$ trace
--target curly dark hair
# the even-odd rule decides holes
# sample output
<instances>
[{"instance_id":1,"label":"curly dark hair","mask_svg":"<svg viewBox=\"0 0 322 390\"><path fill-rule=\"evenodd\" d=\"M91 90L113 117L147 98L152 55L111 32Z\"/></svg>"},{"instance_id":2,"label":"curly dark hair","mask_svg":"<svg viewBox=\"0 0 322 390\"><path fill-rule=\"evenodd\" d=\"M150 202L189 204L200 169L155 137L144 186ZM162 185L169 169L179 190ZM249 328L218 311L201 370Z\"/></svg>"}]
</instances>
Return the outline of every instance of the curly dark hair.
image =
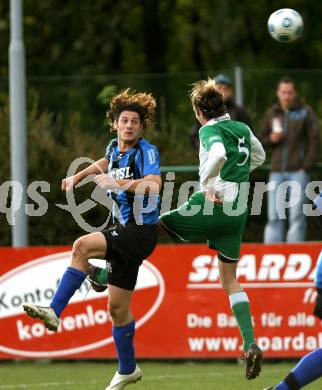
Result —
<instances>
[{"instance_id":1,"label":"curly dark hair","mask_svg":"<svg viewBox=\"0 0 322 390\"><path fill-rule=\"evenodd\" d=\"M150 94L142 92L137 92L133 91L129 88L122 91L112 99L110 103L110 107L106 114L108 120L112 131L116 130L114 127L114 122L117 121L120 115L124 111L128 111L137 112L139 116L142 123L142 128L145 129L152 127L154 121L154 117L156 106L156 102L153 96Z\"/></svg>"},{"instance_id":2,"label":"curly dark hair","mask_svg":"<svg viewBox=\"0 0 322 390\"><path fill-rule=\"evenodd\" d=\"M216 84L214 80L209 78L208 80L202 80L197 82L193 84L193 88L190 93L191 102L194 108L201 110L206 119L210 119L218 117L224 115L227 111L223 98L223 94L217 89Z\"/></svg>"}]
</instances>

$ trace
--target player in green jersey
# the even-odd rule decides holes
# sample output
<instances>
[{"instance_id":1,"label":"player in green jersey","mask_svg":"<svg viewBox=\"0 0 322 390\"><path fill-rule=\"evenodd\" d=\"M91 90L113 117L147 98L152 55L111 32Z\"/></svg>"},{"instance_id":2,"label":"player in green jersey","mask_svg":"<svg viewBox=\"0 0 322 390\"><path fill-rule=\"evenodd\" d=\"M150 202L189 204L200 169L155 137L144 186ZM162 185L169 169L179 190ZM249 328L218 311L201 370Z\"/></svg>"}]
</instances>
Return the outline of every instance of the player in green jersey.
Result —
<instances>
[{"instance_id":1,"label":"player in green jersey","mask_svg":"<svg viewBox=\"0 0 322 390\"><path fill-rule=\"evenodd\" d=\"M243 232L247 218L247 201L242 190L244 183L249 183L249 173L265 161L265 153L261 144L251 131L248 126L240 122L232 121L226 111L222 94L217 90L215 82L211 79L194 84L191 94L192 106L197 118L202 125L199 131L200 145L199 157L200 191L194 193L189 200L178 208L162 215L159 220L159 225L170 234L179 238L184 241L197 242L207 241L209 247L218 251L220 279L223 287L228 294L232 310L236 318L243 340L244 357L246 368L246 379L253 379L258 375L261 369L262 352L255 342L248 296L237 280L236 274ZM92 279L99 279L98 272Z\"/></svg>"},{"instance_id":2,"label":"player in green jersey","mask_svg":"<svg viewBox=\"0 0 322 390\"><path fill-rule=\"evenodd\" d=\"M160 217L159 222L168 231L186 241L207 241L209 247L218 251L220 280L229 298L232 310L236 318L243 339L244 357L246 365L246 379L253 379L258 375L261 369L262 352L255 342L248 296L237 280L236 274L242 236L247 218L247 200L242 190L244 184L249 182L249 173L265 161L265 153L261 144L251 131L249 127L243 123L231 120L226 111L222 95L216 88L215 81L209 80L195 83L191 93L192 106L197 118L202 125L199 131L200 145L199 158L200 192L195 192L188 201L177 209L164 214ZM242 206L237 213L233 212L238 204Z\"/></svg>"}]
</instances>

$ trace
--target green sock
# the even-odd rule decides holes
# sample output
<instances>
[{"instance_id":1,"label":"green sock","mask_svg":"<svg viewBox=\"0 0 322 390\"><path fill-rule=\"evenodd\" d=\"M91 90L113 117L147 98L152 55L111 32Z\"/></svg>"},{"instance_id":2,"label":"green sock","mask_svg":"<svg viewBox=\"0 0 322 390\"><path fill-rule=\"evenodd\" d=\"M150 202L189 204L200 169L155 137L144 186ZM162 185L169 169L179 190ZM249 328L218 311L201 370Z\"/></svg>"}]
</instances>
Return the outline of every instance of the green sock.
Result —
<instances>
[{"instance_id":1,"label":"green sock","mask_svg":"<svg viewBox=\"0 0 322 390\"><path fill-rule=\"evenodd\" d=\"M107 283L107 268L103 268L99 270L96 275L96 282L102 285L106 285Z\"/></svg>"},{"instance_id":2,"label":"green sock","mask_svg":"<svg viewBox=\"0 0 322 390\"><path fill-rule=\"evenodd\" d=\"M232 310L237 321L239 328L241 334L243 339L243 348L245 352L248 351L250 345L255 342L254 338L254 334L251 317L249 302L247 298L247 301L240 301L232 306ZM248 296L244 293L246 297Z\"/></svg>"}]
</instances>

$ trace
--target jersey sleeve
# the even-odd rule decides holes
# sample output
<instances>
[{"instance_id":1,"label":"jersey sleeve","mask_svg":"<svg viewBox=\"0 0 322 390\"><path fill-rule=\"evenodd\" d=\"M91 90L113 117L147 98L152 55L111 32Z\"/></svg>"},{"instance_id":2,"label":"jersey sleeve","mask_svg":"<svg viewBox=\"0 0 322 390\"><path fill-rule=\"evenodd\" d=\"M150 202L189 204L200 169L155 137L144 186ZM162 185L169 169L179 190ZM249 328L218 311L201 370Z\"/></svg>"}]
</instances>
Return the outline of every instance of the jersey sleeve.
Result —
<instances>
[{"instance_id":1,"label":"jersey sleeve","mask_svg":"<svg viewBox=\"0 0 322 390\"><path fill-rule=\"evenodd\" d=\"M262 145L258 139L255 136L249 128L250 135L251 151L250 170L251 172L264 163L266 156L265 152Z\"/></svg>"},{"instance_id":2,"label":"jersey sleeve","mask_svg":"<svg viewBox=\"0 0 322 390\"><path fill-rule=\"evenodd\" d=\"M207 184L208 180L214 178L219 175L219 174L225 163L227 159L226 156L226 151L224 146L222 143L216 142L211 147L209 151L209 157L206 162L204 171L202 177L202 181L201 183L203 186Z\"/></svg>"},{"instance_id":3,"label":"jersey sleeve","mask_svg":"<svg viewBox=\"0 0 322 390\"><path fill-rule=\"evenodd\" d=\"M216 128L216 133L214 133L213 127L208 126L204 126L200 129L199 134L200 141L207 152L211 149L212 145L218 142L224 144L223 138L220 130Z\"/></svg>"},{"instance_id":4,"label":"jersey sleeve","mask_svg":"<svg viewBox=\"0 0 322 390\"><path fill-rule=\"evenodd\" d=\"M139 167L142 177L152 174L156 175L160 175L160 156L157 148L152 145L148 145L150 146L145 146L141 148L141 153L138 153L138 161Z\"/></svg>"}]
</instances>

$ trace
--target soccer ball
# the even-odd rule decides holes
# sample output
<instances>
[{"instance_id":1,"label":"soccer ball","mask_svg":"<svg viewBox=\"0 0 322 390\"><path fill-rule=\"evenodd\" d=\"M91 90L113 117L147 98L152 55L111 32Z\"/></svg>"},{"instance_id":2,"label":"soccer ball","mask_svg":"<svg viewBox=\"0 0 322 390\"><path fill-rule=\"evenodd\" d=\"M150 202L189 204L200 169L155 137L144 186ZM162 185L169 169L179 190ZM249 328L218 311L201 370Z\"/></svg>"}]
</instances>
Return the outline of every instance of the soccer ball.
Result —
<instances>
[{"instance_id":1,"label":"soccer ball","mask_svg":"<svg viewBox=\"0 0 322 390\"><path fill-rule=\"evenodd\" d=\"M288 8L283 8L285 9L280 9L271 14L268 20L268 30L271 36L276 40L280 42L291 42L297 39L301 34L303 30L303 20L300 14L296 11Z\"/></svg>"}]
</instances>

